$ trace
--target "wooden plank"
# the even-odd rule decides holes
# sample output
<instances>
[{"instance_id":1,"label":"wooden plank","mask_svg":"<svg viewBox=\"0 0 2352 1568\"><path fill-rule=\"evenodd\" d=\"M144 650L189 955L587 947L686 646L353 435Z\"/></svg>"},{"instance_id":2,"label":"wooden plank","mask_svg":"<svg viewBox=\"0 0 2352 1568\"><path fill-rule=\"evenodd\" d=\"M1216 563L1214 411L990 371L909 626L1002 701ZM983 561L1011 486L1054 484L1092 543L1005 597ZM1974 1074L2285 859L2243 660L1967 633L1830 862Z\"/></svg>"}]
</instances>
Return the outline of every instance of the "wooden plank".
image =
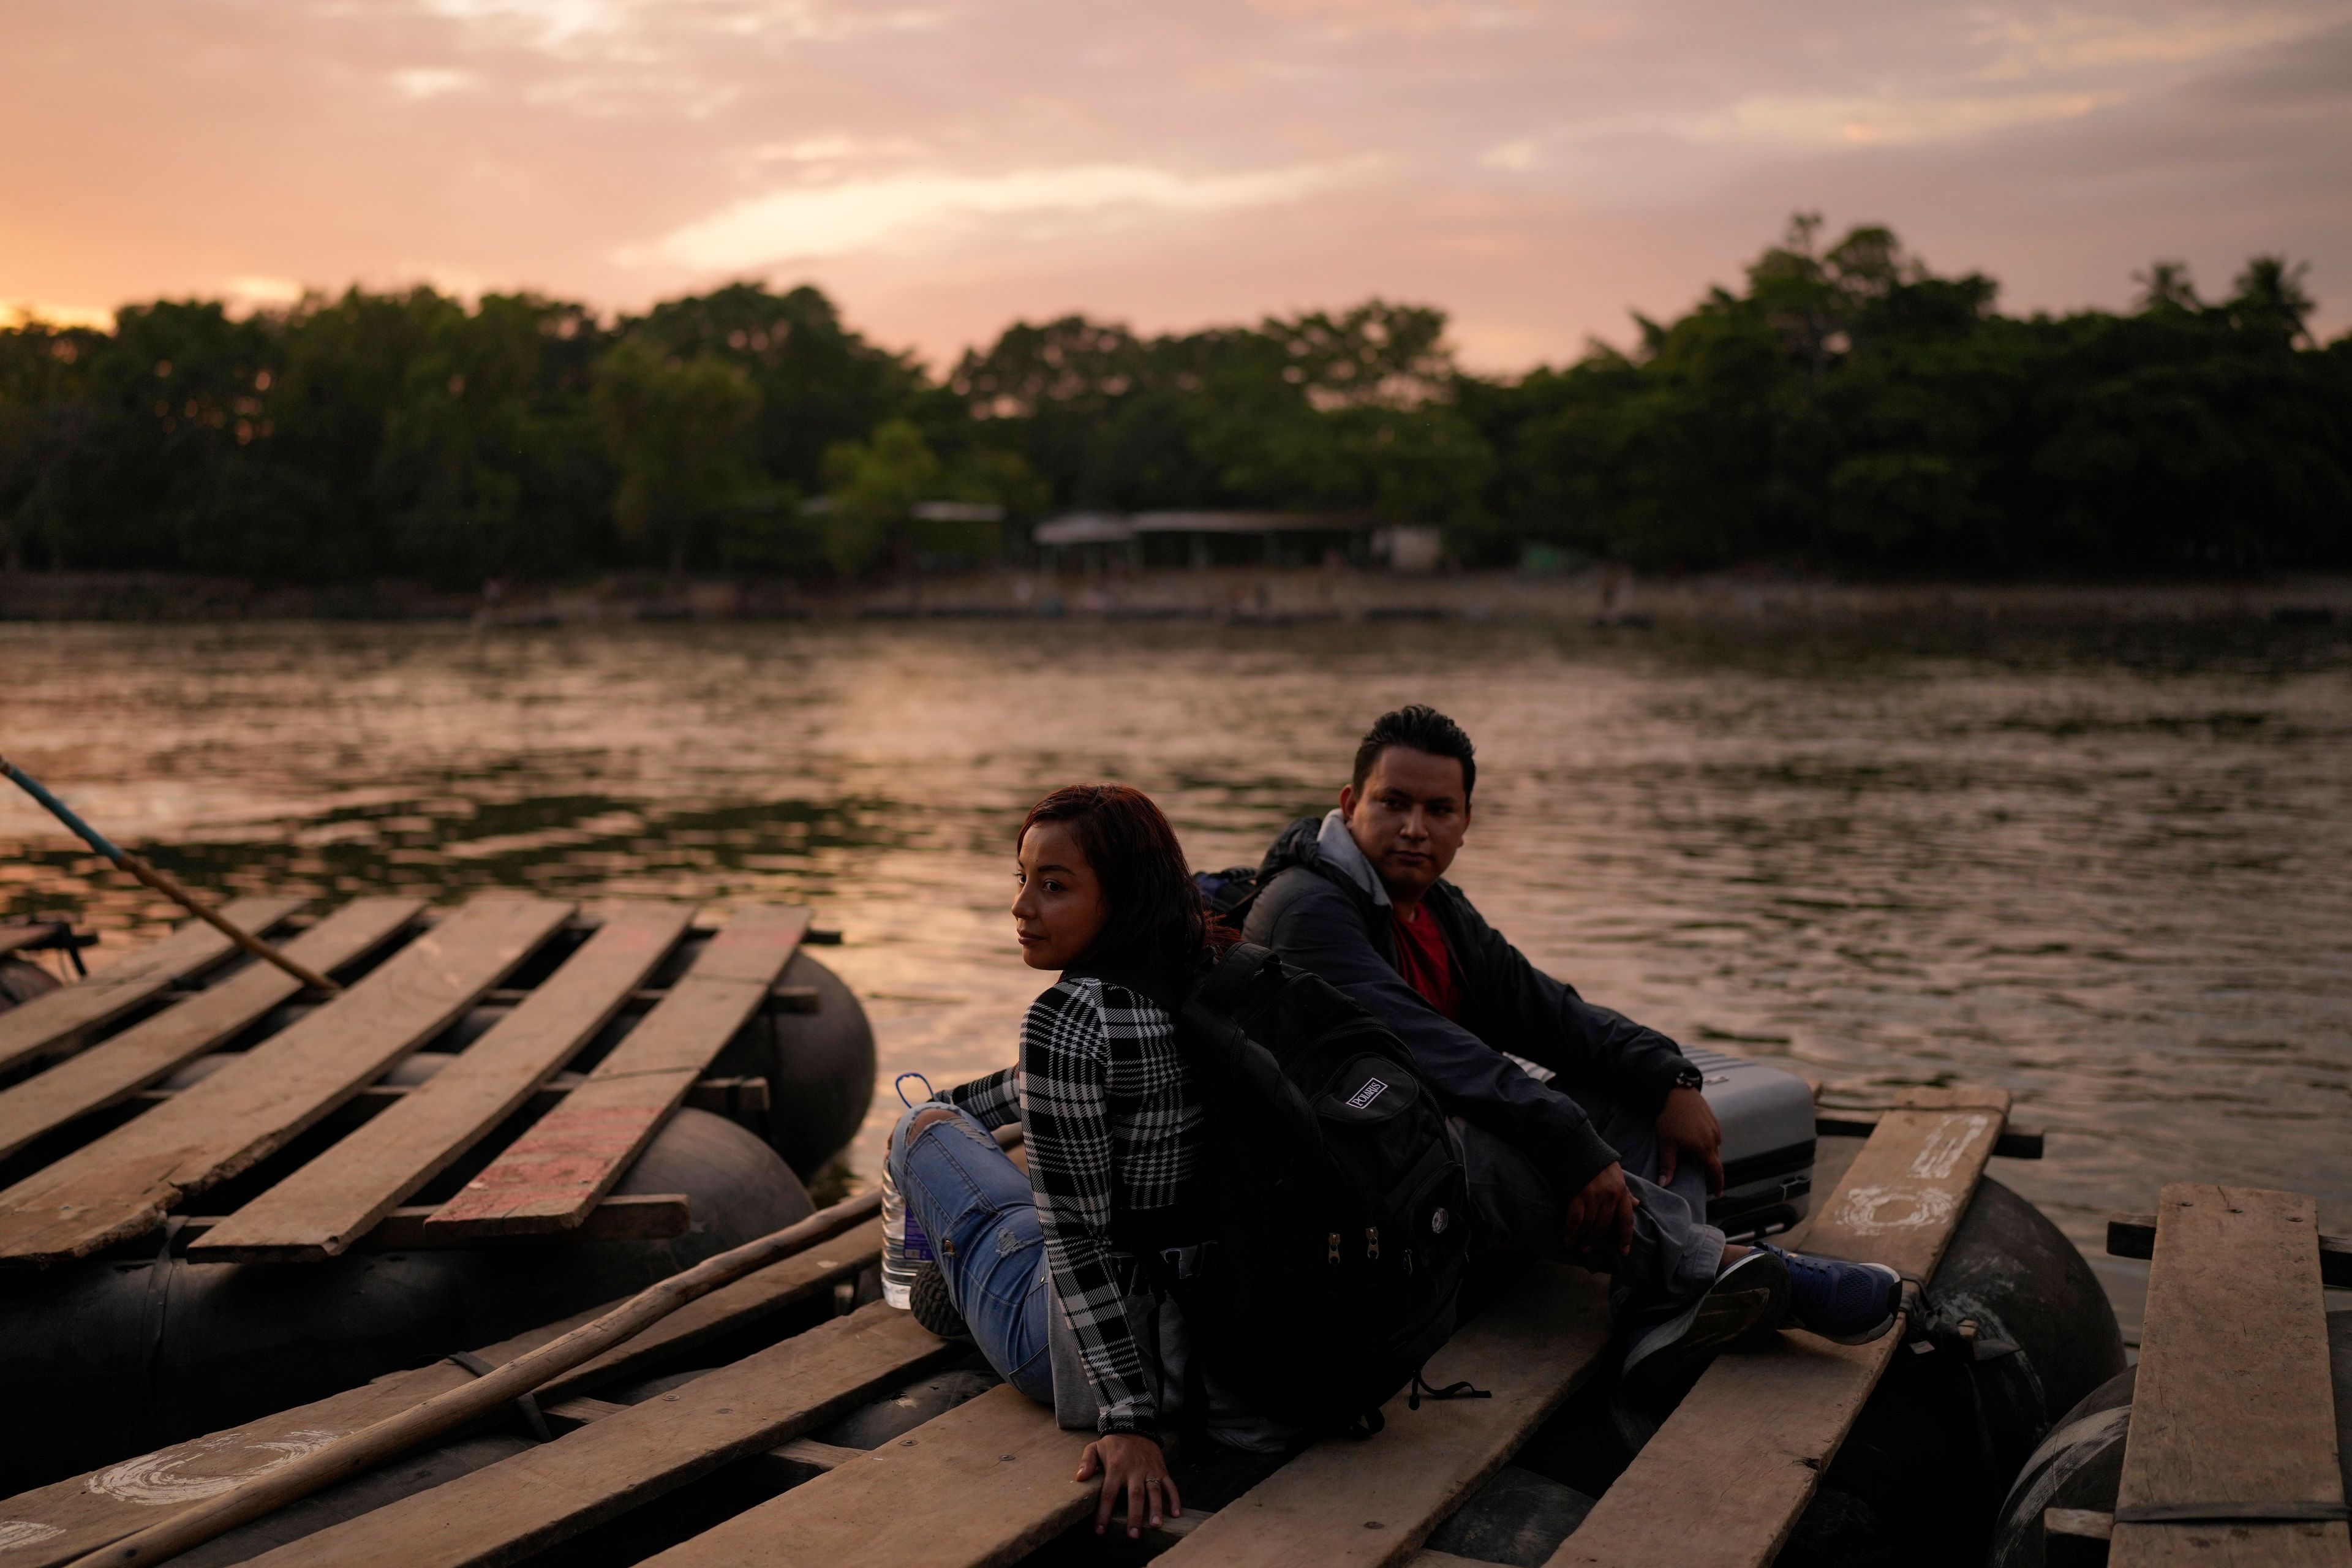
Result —
<instances>
[{"instance_id":1,"label":"wooden plank","mask_svg":"<svg viewBox=\"0 0 2352 1568\"><path fill-rule=\"evenodd\" d=\"M57 1568L206 1498L208 1484L223 1489L335 1437L467 1381L474 1375L446 1361L391 1375L310 1404L37 1489L0 1503L0 1520L21 1526L6 1568ZM544 1406L641 1375L709 1342L830 1294L836 1284L874 1266L878 1257L881 1226L872 1220L691 1303L629 1342L541 1387L536 1396ZM478 1352L485 1361L501 1364L604 1312L609 1302ZM157 1473L176 1477L186 1489L174 1498L138 1483Z\"/></svg>"},{"instance_id":2,"label":"wooden plank","mask_svg":"<svg viewBox=\"0 0 2352 1568\"><path fill-rule=\"evenodd\" d=\"M2145 1323L2108 1560L2115 1568L2153 1568L2161 1564L2257 1563L2288 1568L2352 1568L2352 1534L2346 1522L2314 1199L2303 1194L2180 1183L2161 1189ZM2146 1516L2168 1514L2187 1522L2153 1522ZM2284 1521L2300 1511L2306 1522Z\"/></svg>"},{"instance_id":3,"label":"wooden plank","mask_svg":"<svg viewBox=\"0 0 2352 1568\"><path fill-rule=\"evenodd\" d=\"M1502 1465L1594 1369L1610 1337L1605 1279L1580 1270L1549 1265L1533 1271L1455 1337L1430 1365L1429 1382L1446 1384L1462 1378L1494 1394L1487 1400L1423 1401L1415 1411L1402 1394L1385 1406L1386 1426L1373 1441L1326 1440L1310 1448L1194 1530L1163 1561L1248 1568L1283 1568L1307 1563L1374 1568L1408 1560L1428 1534Z\"/></svg>"},{"instance_id":4,"label":"wooden plank","mask_svg":"<svg viewBox=\"0 0 2352 1568\"><path fill-rule=\"evenodd\" d=\"M1623 1568L1759 1568L1778 1552L1901 1340L1894 1331L1864 1345L1842 1347L1792 1330L1759 1352L1719 1356L1549 1563ZM1815 1254L1887 1264L1905 1273L1929 1279L1969 1204L2000 1131L2009 1102L2003 1090L1915 1089L1885 1114L1812 1223L1805 1247Z\"/></svg>"},{"instance_id":5,"label":"wooden plank","mask_svg":"<svg viewBox=\"0 0 2352 1568\"><path fill-rule=\"evenodd\" d=\"M2158 1221L2154 1214L2119 1214L2111 1215L2107 1223L2106 1251L2110 1256L2144 1260L2153 1258ZM2317 1237L2322 1286L2329 1289L2352 1289L2352 1236L2322 1233Z\"/></svg>"},{"instance_id":6,"label":"wooden plank","mask_svg":"<svg viewBox=\"0 0 2352 1568\"><path fill-rule=\"evenodd\" d=\"M53 918L0 925L0 956L27 951L61 951L71 953L97 943L97 936L75 929L70 916L59 915Z\"/></svg>"},{"instance_id":7,"label":"wooden plank","mask_svg":"<svg viewBox=\"0 0 2352 1568\"><path fill-rule=\"evenodd\" d=\"M760 1453L965 1352L921 1329L909 1315L876 1302L645 1402L579 1427L556 1440L318 1532L252 1561L270 1568L377 1568L394 1542L403 1568L457 1568L511 1562L545 1549L739 1458Z\"/></svg>"},{"instance_id":8,"label":"wooden plank","mask_svg":"<svg viewBox=\"0 0 2352 1568\"><path fill-rule=\"evenodd\" d=\"M302 989L299 982L276 967L257 962L0 1094L0 1158L15 1152L43 1134L81 1116L128 1098L188 1061L236 1035ZM371 952L411 923L425 907L421 900L365 897L347 904L283 946L289 958L323 973Z\"/></svg>"},{"instance_id":9,"label":"wooden plank","mask_svg":"<svg viewBox=\"0 0 2352 1568\"><path fill-rule=\"evenodd\" d=\"M670 1239L688 1234L691 1228L690 1199L686 1194L608 1194L591 1213L583 1226L564 1237L596 1241ZM425 1222L436 1207L428 1205L400 1206L388 1212L350 1249L367 1252L405 1251L496 1245L529 1245L530 1238L454 1237L427 1231ZM226 1262L275 1260L283 1255L264 1249L257 1259L241 1256L239 1249L203 1248L205 1241L237 1215L192 1216L173 1232L173 1242L203 1261Z\"/></svg>"},{"instance_id":10,"label":"wooden plank","mask_svg":"<svg viewBox=\"0 0 2352 1568\"><path fill-rule=\"evenodd\" d=\"M410 942L356 984L179 1095L0 1193L0 1261L48 1264L93 1252L151 1229L182 1199L235 1175L278 1149L453 1020L562 925L573 906L562 901L500 896L476 899Z\"/></svg>"},{"instance_id":11,"label":"wooden plank","mask_svg":"<svg viewBox=\"0 0 2352 1568\"><path fill-rule=\"evenodd\" d=\"M594 934L524 1001L425 1083L245 1206L190 1248L198 1260L312 1260L337 1256L512 1114L607 1023L682 937L694 913L690 906L639 902L616 908Z\"/></svg>"},{"instance_id":12,"label":"wooden plank","mask_svg":"<svg viewBox=\"0 0 2352 1568\"><path fill-rule=\"evenodd\" d=\"M803 908L764 906L740 911L702 951L692 968L572 1093L475 1178L427 1224L457 1234L539 1234L572 1228L615 1183L728 1042L753 1014L796 950L810 917Z\"/></svg>"},{"instance_id":13,"label":"wooden plank","mask_svg":"<svg viewBox=\"0 0 2352 1568\"><path fill-rule=\"evenodd\" d=\"M868 1450L820 1442L812 1438L796 1438L772 1450L763 1458L772 1461L781 1477L794 1484L865 1457Z\"/></svg>"},{"instance_id":14,"label":"wooden plank","mask_svg":"<svg viewBox=\"0 0 2352 1568\"><path fill-rule=\"evenodd\" d=\"M686 1106L730 1116L766 1112L771 1109L769 1079L758 1075L698 1079L683 1100ZM365 1086L337 1110L338 1118L357 1123L368 1121L423 1086L415 1084L379 1082ZM522 1104L525 1110L543 1113L556 1105L585 1078L581 1074L561 1071L533 1090ZM176 1096L176 1089L152 1088L137 1090L131 1098L152 1103L163 1103ZM412 1061L428 1053L412 1053Z\"/></svg>"},{"instance_id":15,"label":"wooden plank","mask_svg":"<svg viewBox=\"0 0 2352 1568\"><path fill-rule=\"evenodd\" d=\"M786 1015L814 1014L820 1010L821 993L816 986L778 985L772 987L761 1006L764 1013ZM624 1012L641 1013L657 1005L669 994L665 987L640 988L632 994L624 1007ZM531 994L525 989L495 989L484 996L482 1005L491 1007L517 1005Z\"/></svg>"},{"instance_id":16,"label":"wooden plank","mask_svg":"<svg viewBox=\"0 0 2352 1568\"><path fill-rule=\"evenodd\" d=\"M1875 1109L1858 1110L1822 1110L1816 1116L1817 1137L1866 1137L1874 1130L1883 1112ZM2046 1133L2043 1128L2007 1125L1994 1149L1993 1157L2038 1161L2045 1156Z\"/></svg>"},{"instance_id":17,"label":"wooden plank","mask_svg":"<svg viewBox=\"0 0 2352 1568\"><path fill-rule=\"evenodd\" d=\"M667 1317L633 1340L545 1384L539 1392L541 1397L558 1398L607 1385L661 1360L685 1355L713 1340L740 1331L775 1314L798 1308L813 1297L830 1296L837 1284L851 1280L878 1263L881 1241L879 1219L855 1227L792 1258L702 1298Z\"/></svg>"},{"instance_id":18,"label":"wooden plank","mask_svg":"<svg viewBox=\"0 0 2352 1568\"><path fill-rule=\"evenodd\" d=\"M1059 1429L1052 1412L1000 1385L850 1463L843 1465L646 1561L646 1568L994 1568L1013 1563L1093 1510L1097 1485L1074 1480L1078 1458L1093 1434Z\"/></svg>"},{"instance_id":19,"label":"wooden plank","mask_svg":"<svg viewBox=\"0 0 2352 1568\"><path fill-rule=\"evenodd\" d=\"M0 1071L76 1050L104 1026L173 984L221 962L236 951L229 940L201 921L190 921L158 941L133 951L87 977L0 1014ZM300 908L303 899L250 896L234 900L222 908L223 916L251 932L264 933Z\"/></svg>"}]
</instances>

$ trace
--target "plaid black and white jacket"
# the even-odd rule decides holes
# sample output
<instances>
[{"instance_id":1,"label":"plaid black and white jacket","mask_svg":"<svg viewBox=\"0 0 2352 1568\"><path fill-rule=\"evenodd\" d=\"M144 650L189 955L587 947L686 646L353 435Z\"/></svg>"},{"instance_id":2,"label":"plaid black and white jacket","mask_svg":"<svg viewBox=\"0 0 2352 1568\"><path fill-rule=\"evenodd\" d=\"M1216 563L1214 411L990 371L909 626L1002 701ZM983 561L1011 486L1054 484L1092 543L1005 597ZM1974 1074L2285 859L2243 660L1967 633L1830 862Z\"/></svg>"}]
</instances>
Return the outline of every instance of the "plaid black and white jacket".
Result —
<instances>
[{"instance_id":1,"label":"plaid black and white jacket","mask_svg":"<svg viewBox=\"0 0 2352 1568\"><path fill-rule=\"evenodd\" d=\"M1147 1315L1129 1309L1141 1281L1141 1266L1110 1240L1113 1213L1142 1218L1185 1211L1201 1159L1202 1108L1168 1014L1146 997L1115 983L1069 977L1039 996L1023 1020L1019 1065L946 1091L941 1097L992 1128L1021 1119L1054 1289L1074 1330L1097 1404L1098 1431L1152 1433L1159 1417L1150 1348L1137 1334Z\"/></svg>"}]
</instances>

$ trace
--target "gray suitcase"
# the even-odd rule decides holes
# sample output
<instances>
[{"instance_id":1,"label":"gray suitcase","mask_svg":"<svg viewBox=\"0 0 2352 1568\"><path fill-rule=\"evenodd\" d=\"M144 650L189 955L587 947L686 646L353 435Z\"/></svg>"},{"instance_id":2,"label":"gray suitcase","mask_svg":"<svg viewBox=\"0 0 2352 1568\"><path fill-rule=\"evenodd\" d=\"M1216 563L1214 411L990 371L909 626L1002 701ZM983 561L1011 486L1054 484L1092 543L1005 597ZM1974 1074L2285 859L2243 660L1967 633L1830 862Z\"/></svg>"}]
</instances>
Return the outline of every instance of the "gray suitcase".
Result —
<instances>
[{"instance_id":1,"label":"gray suitcase","mask_svg":"<svg viewBox=\"0 0 2352 1568\"><path fill-rule=\"evenodd\" d=\"M1722 1128L1725 1191L1707 1202L1707 1220L1738 1242L1790 1229L1808 1212L1815 1156L1815 1110L1811 1089L1803 1079L1777 1066L1698 1047L1684 1046L1684 1055L1706 1076L1702 1091ZM1541 1082L1554 1079L1552 1070L1513 1055L1511 1058Z\"/></svg>"}]
</instances>

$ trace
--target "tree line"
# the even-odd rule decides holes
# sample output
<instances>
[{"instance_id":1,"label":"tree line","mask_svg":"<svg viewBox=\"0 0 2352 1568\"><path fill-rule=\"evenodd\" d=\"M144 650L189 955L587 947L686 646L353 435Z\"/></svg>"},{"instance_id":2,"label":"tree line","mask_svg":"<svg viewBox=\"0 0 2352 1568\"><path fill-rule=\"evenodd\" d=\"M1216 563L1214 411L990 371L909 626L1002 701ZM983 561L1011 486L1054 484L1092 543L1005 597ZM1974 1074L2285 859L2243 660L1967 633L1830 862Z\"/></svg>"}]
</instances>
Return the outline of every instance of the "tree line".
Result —
<instances>
[{"instance_id":1,"label":"tree line","mask_svg":"<svg viewBox=\"0 0 2352 1568\"><path fill-rule=\"evenodd\" d=\"M739 283L606 323L587 307L530 294L488 295L472 308L430 289L322 297L240 319L216 301L129 305L109 331L30 323L0 332L0 562L9 569L163 569L311 583L391 574L456 585L633 569L866 577L926 560L1018 557L1033 521L1057 509L1249 508L1353 511L1443 529L1452 557L1470 566L1608 558L1654 569L1758 563L1885 573L2135 574L2352 565L2352 335L2315 342L2302 268L2259 257L2213 301L2174 263L2150 267L2133 311L2005 316L1987 276L1937 277L1883 227L1859 227L1823 247L1816 217L1801 216L1727 289L1665 323L1638 317L1639 342L1510 379L1471 374L1454 361L1439 310L1385 302L1156 337L1082 317L1014 325L940 376L854 331L819 290Z\"/></svg>"}]
</instances>

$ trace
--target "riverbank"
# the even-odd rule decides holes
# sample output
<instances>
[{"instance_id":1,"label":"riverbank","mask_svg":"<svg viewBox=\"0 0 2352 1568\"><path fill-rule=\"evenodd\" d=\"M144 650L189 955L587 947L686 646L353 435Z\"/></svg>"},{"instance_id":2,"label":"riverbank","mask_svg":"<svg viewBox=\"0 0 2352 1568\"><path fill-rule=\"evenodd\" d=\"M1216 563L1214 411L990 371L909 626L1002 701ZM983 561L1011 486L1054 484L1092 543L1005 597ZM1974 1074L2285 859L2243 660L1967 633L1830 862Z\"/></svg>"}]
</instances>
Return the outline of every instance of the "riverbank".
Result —
<instances>
[{"instance_id":1,"label":"riverbank","mask_svg":"<svg viewBox=\"0 0 2352 1568\"><path fill-rule=\"evenodd\" d=\"M1543 576L1501 572L1413 574L1310 568L1292 570L1223 569L1060 575L1009 569L914 577L882 585L807 587L787 579L672 581L615 577L590 584L455 593L394 580L303 587L163 574L0 573L0 620L154 622L261 620L467 621L495 628L667 620L1053 618L1288 623L1323 621L1497 620L1634 626L1916 623L2254 620L2299 625L2352 624L2352 574L2137 583L1867 582L1749 572L1648 577L1606 567Z\"/></svg>"}]
</instances>

